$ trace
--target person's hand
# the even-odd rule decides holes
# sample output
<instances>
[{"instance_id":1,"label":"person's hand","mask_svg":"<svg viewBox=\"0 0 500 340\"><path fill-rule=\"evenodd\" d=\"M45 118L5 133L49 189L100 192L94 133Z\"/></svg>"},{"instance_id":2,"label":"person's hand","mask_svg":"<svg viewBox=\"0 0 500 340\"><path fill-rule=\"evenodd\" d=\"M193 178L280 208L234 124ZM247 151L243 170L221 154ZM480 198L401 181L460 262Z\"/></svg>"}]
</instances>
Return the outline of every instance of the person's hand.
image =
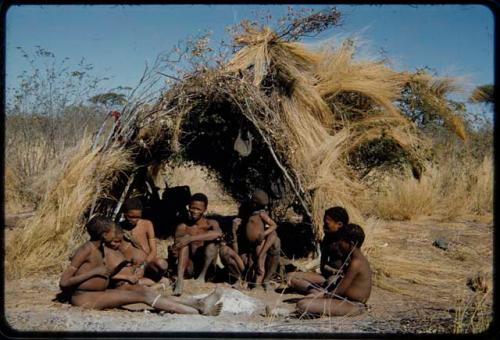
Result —
<instances>
[{"instance_id":1,"label":"person's hand","mask_svg":"<svg viewBox=\"0 0 500 340\"><path fill-rule=\"evenodd\" d=\"M186 236L179 237L175 242L173 248L174 246L174 249L178 250L183 247L188 245L192 240L190 235L184 235Z\"/></svg>"},{"instance_id":2,"label":"person's hand","mask_svg":"<svg viewBox=\"0 0 500 340\"><path fill-rule=\"evenodd\" d=\"M137 284L139 280L139 279L140 278L135 275L131 275L128 279L128 281L132 284Z\"/></svg>"},{"instance_id":3,"label":"person's hand","mask_svg":"<svg viewBox=\"0 0 500 340\"><path fill-rule=\"evenodd\" d=\"M102 265L94 269L94 275L97 276L101 276L107 279L108 278L109 278L111 274L111 270L104 265Z\"/></svg>"},{"instance_id":4,"label":"person's hand","mask_svg":"<svg viewBox=\"0 0 500 340\"><path fill-rule=\"evenodd\" d=\"M133 270L133 274L139 278L143 277L144 275L145 269L139 266L135 266Z\"/></svg>"},{"instance_id":5,"label":"person's hand","mask_svg":"<svg viewBox=\"0 0 500 340\"><path fill-rule=\"evenodd\" d=\"M232 231L235 232L236 232L241 224L242 220L241 218L234 218L232 222Z\"/></svg>"},{"instance_id":6,"label":"person's hand","mask_svg":"<svg viewBox=\"0 0 500 340\"><path fill-rule=\"evenodd\" d=\"M329 276L326 282L324 288L325 286L327 290L333 290L338 279L338 274L334 274L334 275Z\"/></svg>"},{"instance_id":7,"label":"person's hand","mask_svg":"<svg viewBox=\"0 0 500 340\"><path fill-rule=\"evenodd\" d=\"M336 269L332 267L327 264L324 265L324 270L329 272L331 274L336 274L338 273L338 269Z\"/></svg>"}]
</instances>

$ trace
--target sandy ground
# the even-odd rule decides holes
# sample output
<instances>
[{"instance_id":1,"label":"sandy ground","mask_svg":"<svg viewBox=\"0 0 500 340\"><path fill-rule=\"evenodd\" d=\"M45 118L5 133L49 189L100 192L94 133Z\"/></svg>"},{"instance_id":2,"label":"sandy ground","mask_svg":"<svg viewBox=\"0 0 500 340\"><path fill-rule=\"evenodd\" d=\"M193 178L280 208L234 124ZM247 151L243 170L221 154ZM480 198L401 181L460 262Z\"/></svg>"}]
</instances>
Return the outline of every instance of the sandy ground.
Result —
<instances>
[{"instance_id":1,"label":"sandy ground","mask_svg":"<svg viewBox=\"0 0 500 340\"><path fill-rule=\"evenodd\" d=\"M182 332L225 333L229 332L300 333L307 335L314 333L431 333L452 332L456 318L455 313L460 307L459 299L469 297L473 294L467 286L467 278L480 270L491 278L492 264L492 224L469 222L441 223L423 221L419 222L380 222L373 228L367 252L373 259L375 285L368 303L370 309L362 315L354 317L324 318L307 320L281 315L265 316L265 306L291 312L294 308L293 299L300 296L295 294L265 293L260 290L237 292L224 283L216 284L224 288L224 308L220 316L214 317L177 315L156 313L141 305L130 306L132 310L118 309L102 311L91 311L51 301L57 292L58 277L54 276L5 281L5 318L10 327L18 331L139 332ZM210 292L217 285L213 283L198 284L191 280L186 280L185 294L196 295ZM437 237L447 239L449 247L447 251L431 245ZM486 305L491 306L491 293L486 298Z\"/></svg>"}]
</instances>

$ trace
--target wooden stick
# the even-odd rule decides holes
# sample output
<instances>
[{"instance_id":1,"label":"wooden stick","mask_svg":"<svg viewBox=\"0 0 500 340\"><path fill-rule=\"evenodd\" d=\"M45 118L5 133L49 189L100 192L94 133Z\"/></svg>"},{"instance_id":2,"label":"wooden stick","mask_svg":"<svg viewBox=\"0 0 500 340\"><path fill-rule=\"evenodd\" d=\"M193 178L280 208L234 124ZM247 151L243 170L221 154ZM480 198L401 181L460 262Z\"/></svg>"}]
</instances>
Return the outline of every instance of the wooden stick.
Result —
<instances>
[{"instance_id":1,"label":"wooden stick","mask_svg":"<svg viewBox=\"0 0 500 340\"><path fill-rule=\"evenodd\" d=\"M242 112L254 125L266 144L274 160L283 173L288 182L290 183L294 191L305 211L309 218L312 220L312 215L307 207L307 206L297 188L293 180L290 176L285 168L281 163L278 158L273 149L271 143L260 128L254 117L251 115L246 113L246 110L244 110L236 99L230 94L234 101L240 108ZM245 97L245 103L248 109L249 105L247 99Z\"/></svg>"},{"instance_id":2,"label":"wooden stick","mask_svg":"<svg viewBox=\"0 0 500 340\"><path fill-rule=\"evenodd\" d=\"M107 115L99 129L97 134L94 140L93 147L92 145L92 150L96 150L95 149L97 146L98 141L100 136L109 117L109 115Z\"/></svg>"},{"instance_id":3,"label":"wooden stick","mask_svg":"<svg viewBox=\"0 0 500 340\"><path fill-rule=\"evenodd\" d=\"M112 218L114 221L124 201L128 194L128 192L133 181L135 176L135 172L133 173L132 173L128 180L125 188L118 202L117 206L116 206L112 216Z\"/></svg>"}]
</instances>

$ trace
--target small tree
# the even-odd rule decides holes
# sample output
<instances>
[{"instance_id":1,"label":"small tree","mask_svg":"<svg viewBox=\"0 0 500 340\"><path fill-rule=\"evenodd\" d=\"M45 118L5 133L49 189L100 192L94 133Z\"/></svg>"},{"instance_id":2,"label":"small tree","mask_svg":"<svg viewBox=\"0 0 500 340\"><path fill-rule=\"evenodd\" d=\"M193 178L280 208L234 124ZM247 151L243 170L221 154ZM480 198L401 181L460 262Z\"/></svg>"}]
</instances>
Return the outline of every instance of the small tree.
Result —
<instances>
[{"instance_id":1,"label":"small tree","mask_svg":"<svg viewBox=\"0 0 500 340\"><path fill-rule=\"evenodd\" d=\"M475 88L469 98L469 101L473 103L482 103L494 105L494 85L492 84L485 84L487 85L482 85Z\"/></svg>"},{"instance_id":2,"label":"small tree","mask_svg":"<svg viewBox=\"0 0 500 340\"><path fill-rule=\"evenodd\" d=\"M89 100L90 102L97 105L102 105L108 111L122 106L127 103L126 95L114 92L106 92L92 96Z\"/></svg>"}]
</instances>

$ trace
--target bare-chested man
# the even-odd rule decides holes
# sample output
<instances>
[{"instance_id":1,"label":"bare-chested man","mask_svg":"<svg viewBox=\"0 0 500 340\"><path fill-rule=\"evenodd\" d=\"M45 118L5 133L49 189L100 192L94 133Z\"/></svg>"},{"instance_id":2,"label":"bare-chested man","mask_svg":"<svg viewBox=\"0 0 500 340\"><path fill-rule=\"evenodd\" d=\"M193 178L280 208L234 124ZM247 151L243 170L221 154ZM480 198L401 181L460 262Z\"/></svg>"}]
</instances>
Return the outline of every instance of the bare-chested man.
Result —
<instances>
[{"instance_id":1,"label":"bare-chested man","mask_svg":"<svg viewBox=\"0 0 500 340\"><path fill-rule=\"evenodd\" d=\"M340 229L337 234L338 239L335 243L336 251L342 255L344 265L346 266L345 274L336 288L330 289L325 289L319 293L312 293L297 303L297 311L300 313L309 313L315 315L338 316L351 316L361 314L366 308L366 303L371 293L372 281L372 274L369 263L360 248L364 240L365 236L361 227L355 224L348 224Z\"/></svg>"},{"instance_id":2,"label":"bare-chested man","mask_svg":"<svg viewBox=\"0 0 500 340\"><path fill-rule=\"evenodd\" d=\"M173 295L182 295L184 275L193 276L198 272L197 280L204 282L207 271L210 265L215 263L217 256L219 246L217 242L223 234L217 221L210 219L204 217L208 204L208 200L207 196L201 193L196 193L191 197L189 205L189 221L180 224L176 227L175 236L175 242L173 246L174 255L177 257L177 278Z\"/></svg>"},{"instance_id":3,"label":"bare-chested man","mask_svg":"<svg viewBox=\"0 0 500 340\"><path fill-rule=\"evenodd\" d=\"M125 201L123 208L123 212L125 219L121 224L121 226L126 232L125 238L129 240L132 245L146 255L141 265L144 269L147 277L154 279L155 281L159 281L166 272L168 265L166 260L158 257L157 254L156 242L153 224L148 220L142 218L143 207L139 198L132 198Z\"/></svg>"},{"instance_id":4,"label":"bare-chested man","mask_svg":"<svg viewBox=\"0 0 500 340\"><path fill-rule=\"evenodd\" d=\"M302 272L298 271L287 274L286 280L289 287L300 293L309 294L316 292L320 292L323 288L333 288L338 283L342 273L338 271L342 264L341 255L336 251L335 243L338 239L338 231L348 224L349 218L347 211L343 208L338 206L330 208L325 211L323 228L324 232L324 237L321 243L320 273L312 272Z\"/></svg>"},{"instance_id":5,"label":"bare-chested man","mask_svg":"<svg viewBox=\"0 0 500 340\"><path fill-rule=\"evenodd\" d=\"M248 212L241 212L242 218L233 220L233 235L231 247L224 245L221 249L221 259L224 265L227 265L232 275L236 277L241 277L242 272L246 276L247 280L253 284L261 285L266 291L269 287L269 281L272 275L276 272L279 262L281 248L281 244L276 232L277 225L268 215L266 208L269 203L268 195L262 190L258 189L253 194L250 203ZM244 221L245 227L238 233L237 231L242 220Z\"/></svg>"},{"instance_id":6,"label":"bare-chested man","mask_svg":"<svg viewBox=\"0 0 500 340\"><path fill-rule=\"evenodd\" d=\"M74 255L68 268L63 272L59 284L61 289L70 295L71 304L85 308L100 309L112 308L135 303L144 303L154 308L169 312L187 314L219 315L223 304L217 302L221 296L221 289L216 289L213 293L202 299L167 297L148 289L125 290L115 289L108 289L109 279L120 267L111 269L106 264L104 256L103 240L110 239L114 224L111 220L101 217L95 217L87 223L86 228L92 239L79 248Z\"/></svg>"}]
</instances>

